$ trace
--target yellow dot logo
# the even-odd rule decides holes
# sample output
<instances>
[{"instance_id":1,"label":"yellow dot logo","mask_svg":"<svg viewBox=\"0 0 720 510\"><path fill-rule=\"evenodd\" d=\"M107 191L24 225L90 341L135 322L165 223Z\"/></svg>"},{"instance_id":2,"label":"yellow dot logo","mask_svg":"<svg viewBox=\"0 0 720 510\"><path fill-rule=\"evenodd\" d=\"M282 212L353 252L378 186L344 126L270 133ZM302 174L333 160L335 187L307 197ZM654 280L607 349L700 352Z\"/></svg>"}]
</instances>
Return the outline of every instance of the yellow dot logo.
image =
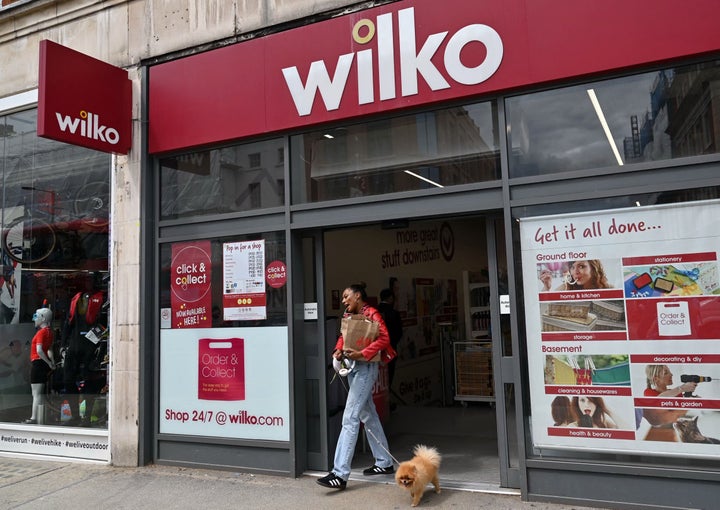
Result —
<instances>
[{"instance_id":1,"label":"yellow dot logo","mask_svg":"<svg viewBox=\"0 0 720 510\"><path fill-rule=\"evenodd\" d=\"M362 19L355 24L352 31L353 39L359 44L365 44L372 40L375 34L375 25L371 20L367 19ZM361 35L361 31L365 33L365 35Z\"/></svg>"},{"instance_id":2,"label":"yellow dot logo","mask_svg":"<svg viewBox=\"0 0 720 510\"><path fill-rule=\"evenodd\" d=\"M88 115L88 114L85 110L81 110L79 115L82 119L86 119Z\"/></svg>"}]
</instances>

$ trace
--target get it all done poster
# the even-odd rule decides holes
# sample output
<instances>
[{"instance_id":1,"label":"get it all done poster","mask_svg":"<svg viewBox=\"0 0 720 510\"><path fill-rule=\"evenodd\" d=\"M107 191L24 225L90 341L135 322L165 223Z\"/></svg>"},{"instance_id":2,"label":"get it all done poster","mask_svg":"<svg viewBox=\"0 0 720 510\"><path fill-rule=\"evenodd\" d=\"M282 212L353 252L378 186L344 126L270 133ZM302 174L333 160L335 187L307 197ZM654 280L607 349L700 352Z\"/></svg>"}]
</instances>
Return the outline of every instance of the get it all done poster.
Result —
<instances>
[{"instance_id":1,"label":"get it all done poster","mask_svg":"<svg viewBox=\"0 0 720 510\"><path fill-rule=\"evenodd\" d=\"M533 443L536 448L556 448L704 457L720 455L720 277L717 251L720 246L720 201L622 209L520 219L520 225L532 414Z\"/></svg>"}]
</instances>

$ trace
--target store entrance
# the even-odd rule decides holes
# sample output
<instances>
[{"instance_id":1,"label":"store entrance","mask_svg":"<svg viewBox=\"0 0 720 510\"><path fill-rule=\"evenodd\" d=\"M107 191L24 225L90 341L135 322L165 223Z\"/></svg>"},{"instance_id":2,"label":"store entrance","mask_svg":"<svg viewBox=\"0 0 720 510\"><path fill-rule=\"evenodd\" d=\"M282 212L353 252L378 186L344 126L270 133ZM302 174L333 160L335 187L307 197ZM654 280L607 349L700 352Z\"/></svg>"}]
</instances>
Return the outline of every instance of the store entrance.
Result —
<instances>
[{"instance_id":1,"label":"store entrance","mask_svg":"<svg viewBox=\"0 0 720 510\"><path fill-rule=\"evenodd\" d=\"M499 312L499 295L507 293L504 251L501 219L473 216L388 222L328 230L321 233L322 267L315 267L322 274L319 304L323 307L326 354L331 351L339 330L339 318L343 312L341 298L344 288L353 283L365 283L369 303L376 306L391 292L394 299L393 308L399 314L402 334L396 348L399 354L394 367L384 367L374 392L376 406L383 422L393 456L399 461L410 459L413 445L422 444L436 446L443 456L441 481L445 486L495 490L501 486L508 487L507 459L500 459L507 450L506 415L503 394L498 402L497 387L503 388L493 359L502 355L504 329ZM331 369L327 367L327 468L331 467L346 394L346 380L336 377ZM368 437L361 436L353 463L353 475L373 464Z\"/></svg>"}]
</instances>

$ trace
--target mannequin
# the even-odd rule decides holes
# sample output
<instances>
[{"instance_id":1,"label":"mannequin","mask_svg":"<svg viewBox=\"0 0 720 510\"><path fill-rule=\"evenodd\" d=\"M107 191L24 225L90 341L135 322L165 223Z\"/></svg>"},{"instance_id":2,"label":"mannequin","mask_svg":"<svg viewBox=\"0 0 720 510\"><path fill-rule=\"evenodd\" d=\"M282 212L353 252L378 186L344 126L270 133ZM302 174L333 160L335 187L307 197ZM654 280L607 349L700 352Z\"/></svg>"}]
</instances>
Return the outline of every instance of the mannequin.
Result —
<instances>
[{"instance_id":1,"label":"mannequin","mask_svg":"<svg viewBox=\"0 0 720 510\"><path fill-rule=\"evenodd\" d=\"M30 356L31 364L31 388L33 400L32 405L31 417L23 422L26 424L38 424L38 416L39 406L44 404L45 387L49 373L55 368L52 351L53 335L50 325L52 318L52 311L48 308L41 308L35 311L33 318L35 325L38 330L32 340Z\"/></svg>"},{"instance_id":2,"label":"mannequin","mask_svg":"<svg viewBox=\"0 0 720 510\"><path fill-rule=\"evenodd\" d=\"M67 348L64 364L64 383L73 418L64 424L68 425L90 425L89 415L94 399L92 394L86 390L90 364L96 347L85 335L97 322L104 298L103 292L82 292L76 294L71 301L69 314L64 333L64 344ZM80 422L80 403L83 399L86 403L87 416L84 422ZM78 382L83 382L83 396L78 386Z\"/></svg>"}]
</instances>

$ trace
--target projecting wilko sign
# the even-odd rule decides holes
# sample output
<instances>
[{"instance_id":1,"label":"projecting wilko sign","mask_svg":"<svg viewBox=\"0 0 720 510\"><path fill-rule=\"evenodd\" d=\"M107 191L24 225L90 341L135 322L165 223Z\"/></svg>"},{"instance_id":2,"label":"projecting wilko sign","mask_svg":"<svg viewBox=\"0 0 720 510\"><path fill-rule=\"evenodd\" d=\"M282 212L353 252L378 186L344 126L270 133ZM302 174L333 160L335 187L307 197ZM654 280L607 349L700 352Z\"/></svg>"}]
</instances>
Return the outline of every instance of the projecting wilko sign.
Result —
<instances>
[{"instance_id":1,"label":"projecting wilko sign","mask_svg":"<svg viewBox=\"0 0 720 510\"><path fill-rule=\"evenodd\" d=\"M121 139L117 129L102 124L98 115L84 110L80 110L78 117L73 118L68 115L63 115L59 112L55 112L58 126L62 132L87 138L112 145L117 145Z\"/></svg>"},{"instance_id":2,"label":"projecting wilko sign","mask_svg":"<svg viewBox=\"0 0 720 510\"><path fill-rule=\"evenodd\" d=\"M131 149L131 85L127 71L44 39L40 44L39 98L38 113L38 136L44 137L105 152L125 154Z\"/></svg>"},{"instance_id":3,"label":"projecting wilko sign","mask_svg":"<svg viewBox=\"0 0 720 510\"><path fill-rule=\"evenodd\" d=\"M449 37L446 30L429 35L423 42L419 49L416 41L415 8L408 8L398 11L398 51L395 50L395 36L393 28L393 12L377 16L376 21L366 18L355 23L352 32L352 39L362 47L376 40L376 53L369 47L356 52L340 55L334 65L334 74L331 79L325 60L312 61L305 83L302 82L298 68L294 66L281 69L299 115L304 116L311 114L315 96L319 91L327 111L338 109L348 82L350 71L355 60L357 88L357 101L359 105L372 103L376 100L374 88L374 67L378 68L379 96L380 101L397 98L396 67L400 75L400 97L412 96L418 93L418 75L422 77L433 92L452 87L432 60L439 52L441 45L448 38L442 54L442 68L453 81L465 85L477 85L492 76L499 67L503 57L503 45L500 35L492 28L484 24L472 24L462 27ZM468 67L461 59L461 52L471 41L485 44L486 56L477 66Z\"/></svg>"}]
</instances>

